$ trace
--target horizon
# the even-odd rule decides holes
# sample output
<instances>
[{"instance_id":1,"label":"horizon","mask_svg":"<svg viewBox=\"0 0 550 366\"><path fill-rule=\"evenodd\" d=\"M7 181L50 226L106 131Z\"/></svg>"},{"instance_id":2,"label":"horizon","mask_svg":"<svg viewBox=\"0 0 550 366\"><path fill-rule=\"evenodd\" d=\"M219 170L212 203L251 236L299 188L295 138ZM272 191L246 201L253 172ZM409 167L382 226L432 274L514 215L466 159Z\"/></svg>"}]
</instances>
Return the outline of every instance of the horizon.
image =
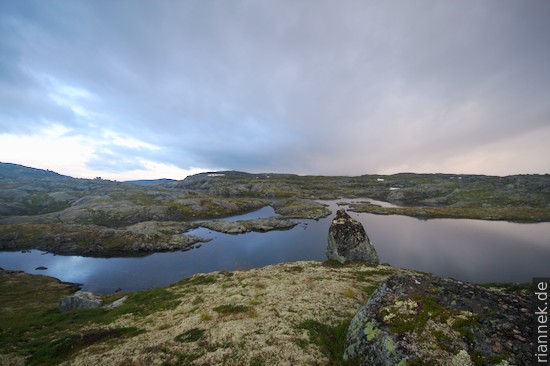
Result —
<instances>
[{"instance_id":1,"label":"horizon","mask_svg":"<svg viewBox=\"0 0 550 366\"><path fill-rule=\"evenodd\" d=\"M387 175L400 173L451 172L499 176L550 173L550 110L550 42L550 1L489 0L478 3L420 0L413 3L401 0L380 2L352 0L343 3L323 0L311 5L287 0L265 3L242 2L218 3L124 1L112 2L53 0L48 2L4 0L0 4L0 160L80 178L101 178L120 181L169 178L180 180L197 173L229 170L329 176Z\"/></svg>"},{"instance_id":2,"label":"horizon","mask_svg":"<svg viewBox=\"0 0 550 366\"><path fill-rule=\"evenodd\" d=\"M412 174L415 175L441 175L464 176L489 176L502 177L524 175L549 175L550 173L545 173L541 174L537 173L529 174L492 175L486 174L474 174L445 172L401 172L389 174L366 173L355 175L338 175L316 174L301 174L282 172L251 172L236 170L205 171L189 175L181 179L172 178L170 177L152 178L142 179L138 177L137 179L121 180L111 179L98 176L94 177L77 177L65 174L49 169L45 169L14 163L0 161L0 164L7 164L19 166L26 168L34 169L52 172L64 176L71 178L90 180L99 179L107 181L120 182L145 181L156 181L167 180L178 181L183 180L187 177L200 174L217 173L243 173L253 175L257 174L260 175L283 175L312 176L335 177L356 177L368 175L369 176L386 176Z\"/></svg>"}]
</instances>

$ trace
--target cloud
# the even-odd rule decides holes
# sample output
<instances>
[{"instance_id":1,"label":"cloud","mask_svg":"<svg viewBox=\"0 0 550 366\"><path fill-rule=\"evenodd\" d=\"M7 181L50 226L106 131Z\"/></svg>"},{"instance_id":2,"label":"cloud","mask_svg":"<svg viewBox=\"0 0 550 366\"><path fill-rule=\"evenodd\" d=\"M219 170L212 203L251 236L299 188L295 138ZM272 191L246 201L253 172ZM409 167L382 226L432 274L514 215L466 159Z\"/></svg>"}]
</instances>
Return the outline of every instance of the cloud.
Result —
<instances>
[{"instance_id":1,"label":"cloud","mask_svg":"<svg viewBox=\"0 0 550 366\"><path fill-rule=\"evenodd\" d=\"M545 158L528 164L532 151L550 153L536 133L548 125L550 114L550 46L546 38L550 31L548 2L487 1L467 4L453 1L349 1L319 1L314 4L304 1L250 2L132 2L3 1L0 19L0 132L24 136L53 124L65 126L73 135L96 141L85 167L118 171L141 169L145 160L184 169L230 169L325 174L355 174L405 171L458 171L464 173L511 174L525 171L549 173L550 164ZM515 159L498 159L510 151L505 142L513 142Z\"/></svg>"}]
</instances>

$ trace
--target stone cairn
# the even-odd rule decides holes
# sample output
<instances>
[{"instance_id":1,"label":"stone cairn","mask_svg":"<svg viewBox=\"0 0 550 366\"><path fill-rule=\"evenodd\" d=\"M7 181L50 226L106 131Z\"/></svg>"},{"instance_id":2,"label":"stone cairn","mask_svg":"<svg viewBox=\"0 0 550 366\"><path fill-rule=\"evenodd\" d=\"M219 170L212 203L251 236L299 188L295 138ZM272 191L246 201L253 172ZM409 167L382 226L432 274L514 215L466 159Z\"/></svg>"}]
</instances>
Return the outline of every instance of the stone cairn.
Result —
<instances>
[{"instance_id":1,"label":"stone cairn","mask_svg":"<svg viewBox=\"0 0 550 366\"><path fill-rule=\"evenodd\" d=\"M333 220L329 230L327 252L326 250L327 258L339 261L341 263L348 261L363 261L372 266L377 266L379 263L379 259L375 249L366 233L361 223L349 216L344 209L337 211L336 216Z\"/></svg>"}]
</instances>

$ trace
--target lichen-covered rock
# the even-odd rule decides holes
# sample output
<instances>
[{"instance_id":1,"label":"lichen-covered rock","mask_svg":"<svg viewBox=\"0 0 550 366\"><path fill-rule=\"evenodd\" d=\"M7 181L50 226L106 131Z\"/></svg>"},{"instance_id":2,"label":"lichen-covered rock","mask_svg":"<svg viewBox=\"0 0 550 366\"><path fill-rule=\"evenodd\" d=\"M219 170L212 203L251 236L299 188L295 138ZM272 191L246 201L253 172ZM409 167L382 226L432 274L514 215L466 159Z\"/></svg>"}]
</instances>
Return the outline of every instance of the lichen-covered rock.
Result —
<instances>
[{"instance_id":1,"label":"lichen-covered rock","mask_svg":"<svg viewBox=\"0 0 550 366\"><path fill-rule=\"evenodd\" d=\"M389 278L371 297L366 305L361 307L351 322L348 331L344 359L360 358L363 365L394 365L407 364L467 366L475 364L500 365L530 365L530 349L529 340L532 328L529 312L529 295L525 293L510 293L431 275L400 275Z\"/></svg>"},{"instance_id":2,"label":"lichen-covered rock","mask_svg":"<svg viewBox=\"0 0 550 366\"><path fill-rule=\"evenodd\" d=\"M346 261L364 261L369 264L375 266L379 264L379 259L375 249L365 231L361 223L350 217L343 209L337 211L336 217L333 220L329 230L327 251L326 252L328 259L336 260L342 263Z\"/></svg>"},{"instance_id":3,"label":"lichen-covered rock","mask_svg":"<svg viewBox=\"0 0 550 366\"><path fill-rule=\"evenodd\" d=\"M62 312L66 312L75 309L81 309L96 308L101 306L102 302L101 298L97 296L90 292L78 291L72 295L65 297L60 300L59 309Z\"/></svg>"}]
</instances>

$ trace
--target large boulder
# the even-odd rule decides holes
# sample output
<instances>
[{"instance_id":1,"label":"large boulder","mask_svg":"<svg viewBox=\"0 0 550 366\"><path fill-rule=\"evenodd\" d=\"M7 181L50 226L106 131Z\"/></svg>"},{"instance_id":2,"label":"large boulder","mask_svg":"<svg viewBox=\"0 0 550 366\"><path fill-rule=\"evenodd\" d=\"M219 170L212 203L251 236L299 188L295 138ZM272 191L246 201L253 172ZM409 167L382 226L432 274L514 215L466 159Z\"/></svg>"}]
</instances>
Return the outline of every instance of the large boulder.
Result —
<instances>
[{"instance_id":1,"label":"large boulder","mask_svg":"<svg viewBox=\"0 0 550 366\"><path fill-rule=\"evenodd\" d=\"M329 230L327 252L327 258L336 260L342 263L346 261L363 261L370 265L377 266L379 263L379 259L375 249L365 231L361 223L349 216L344 209L337 211L336 217L333 220Z\"/></svg>"},{"instance_id":2,"label":"large boulder","mask_svg":"<svg viewBox=\"0 0 550 366\"><path fill-rule=\"evenodd\" d=\"M65 297L60 300L59 309L62 312L66 312L75 309L81 309L96 308L102 306L102 299L98 296L90 292L78 291L72 295Z\"/></svg>"},{"instance_id":3,"label":"large boulder","mask_svg":"<svg viewBox=\"0 0 550 366\"><path fill-rule=\"evenodd\" d=\"M437 365L462 366L478 364L489 365L531 365L531 348L532 320L530 314L530 298L528 292L511 292L498 289L488 289L480 286L431 275L397 275L389 278L371 297L366 305L360 308L349 325L344 356L345 360L360 359L362 365Z\"/></svg>"}]
</instances>

